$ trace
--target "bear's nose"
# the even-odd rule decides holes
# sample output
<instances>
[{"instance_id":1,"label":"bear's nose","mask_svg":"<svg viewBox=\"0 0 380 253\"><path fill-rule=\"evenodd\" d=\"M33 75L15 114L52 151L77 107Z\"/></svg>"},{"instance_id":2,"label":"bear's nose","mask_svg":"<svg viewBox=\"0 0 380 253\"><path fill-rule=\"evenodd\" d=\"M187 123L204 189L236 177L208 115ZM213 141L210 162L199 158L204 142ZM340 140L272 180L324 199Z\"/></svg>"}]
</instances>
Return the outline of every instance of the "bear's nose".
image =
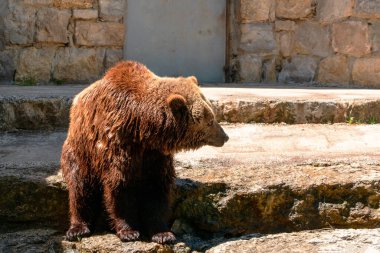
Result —
<instances>
[{"instance_id":1,"label":"bear's nose","mask_svg":"<svg viewBox=\"0 0 380 253\"><path fill-rule=\"evenodd\" d=\"M229 136L226 134L224 134L224 142L227 142L229 140Z\"/></svg>"}]
</instances>

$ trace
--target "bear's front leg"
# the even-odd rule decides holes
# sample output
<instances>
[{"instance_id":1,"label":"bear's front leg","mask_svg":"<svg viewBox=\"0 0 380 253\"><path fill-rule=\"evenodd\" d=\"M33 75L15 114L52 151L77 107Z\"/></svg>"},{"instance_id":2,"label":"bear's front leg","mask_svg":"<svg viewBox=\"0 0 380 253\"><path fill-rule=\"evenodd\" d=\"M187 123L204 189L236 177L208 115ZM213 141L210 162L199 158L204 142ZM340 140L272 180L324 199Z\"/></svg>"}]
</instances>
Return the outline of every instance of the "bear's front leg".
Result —
<instances>
[{"instance_id":1,"label":"bear's front leg","mask_svg":"<svg viewBox=\"0 0 380 253\"><path fill-rule=\"evenodd\" d=\"M139 239L140 235L138 231L133 229L126 221L123 217L122 202L123 192L123 188L119 183L115 188L115 184L111 187L108 183L103 184L104 198L105 205L113 226L116 231L116 235L120 238L120 240L124 242L135 241Z\"/></svg>"},{"instance_id":2,"label":"bear's front leg","mask_svg":"<svg viewBox=\"0 0 380 253\"><path fill-rule=\"evenodd\" d=\"M156 190L145 192L141 199L145 200L141 204L141 219L144 223L144 225L152 241L157 243L164 244L170 244L175 243L176 239L175 235L171 232L168 226L168 222L170 214L170 207L168 193L166 192L162 192L162 189L154 187Z\"/></svg>"}]
</instances>

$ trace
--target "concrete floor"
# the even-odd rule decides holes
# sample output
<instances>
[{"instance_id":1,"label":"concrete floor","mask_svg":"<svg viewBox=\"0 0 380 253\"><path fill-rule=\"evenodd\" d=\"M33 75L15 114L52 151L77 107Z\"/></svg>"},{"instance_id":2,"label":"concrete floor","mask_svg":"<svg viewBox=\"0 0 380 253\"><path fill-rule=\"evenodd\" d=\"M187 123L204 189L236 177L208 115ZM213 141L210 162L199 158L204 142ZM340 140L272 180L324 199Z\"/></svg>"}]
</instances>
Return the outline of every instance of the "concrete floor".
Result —
<instances>
[{"instance_id":1,"label":"concrete floor","mask_svg":"<svg viewBox=\"0 0 380 253\"><path fill-rule=\"evenodd\" d=\"M297 162L309 160L332 159L351 159L355 157L367 157L380 158L380 125L349 125L345 124L325 125L287 125L239 124L223 126L231 139L221 148L207 146L195 151L178 153L177 160L195 163L209 159L218 159L235 161L235 164L247 164ZM58 164L62 145L67 132L54 132L6 133L0 134L0 164L4 163L18 165L16 164L51 163Z\"/></svg>"},{"instance_id":2,"label":"concrete floor","mask_svg":"<svg viewBox=\"0 0 380 253\"><path fill-rule=\"evenodd\" d=\"M262 86L246 85L225 84L218 86L206 86L201 88L207 98L216 100L225 99L230 99L231 97L240 98L245 100L270 99L277 99L281 100L285 99L290 100L344 100L363 99L367 100L374 99L380 99L380 89L348 89L326 88L310 88L306 87L302 88L291 86L270 86L268 87ZM0 97L8 98L17 96L29 98L44 97L54 97L58 96L63 97L72 97L86 87L85 85L44 86L27 86L5 85L0 85Z\"/></svg>"}]
</instances>

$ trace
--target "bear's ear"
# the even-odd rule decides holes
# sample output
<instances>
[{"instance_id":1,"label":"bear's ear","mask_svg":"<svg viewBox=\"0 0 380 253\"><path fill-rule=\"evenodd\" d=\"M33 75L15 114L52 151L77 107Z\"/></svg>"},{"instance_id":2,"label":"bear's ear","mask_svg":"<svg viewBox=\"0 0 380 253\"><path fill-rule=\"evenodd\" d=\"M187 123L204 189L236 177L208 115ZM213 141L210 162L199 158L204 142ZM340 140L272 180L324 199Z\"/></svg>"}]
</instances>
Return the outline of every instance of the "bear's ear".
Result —
<instances>
[{"instance_id":1,"label":"bear's ear","mask_svg":"<svg viewBox=\"0 0 380 253\"><path fill-rule=\"evenodd\" d=\"M185 108L186 110L186 101L184 97L178 94L170 94L166 100L169 106L173 112L173 113L177 113L183 111Z\"/></svg>"},{"instance_id":2,"label":"bear's ear","mask_svg":"<svg viewBox=\"0 0 380 253\"><path fill-rule=\"evenodd\" d=\"M190 80L198 85L198 81L196 77L195 76L191 76L187 78L191 79Z\"/></svg>"}]
</instances>

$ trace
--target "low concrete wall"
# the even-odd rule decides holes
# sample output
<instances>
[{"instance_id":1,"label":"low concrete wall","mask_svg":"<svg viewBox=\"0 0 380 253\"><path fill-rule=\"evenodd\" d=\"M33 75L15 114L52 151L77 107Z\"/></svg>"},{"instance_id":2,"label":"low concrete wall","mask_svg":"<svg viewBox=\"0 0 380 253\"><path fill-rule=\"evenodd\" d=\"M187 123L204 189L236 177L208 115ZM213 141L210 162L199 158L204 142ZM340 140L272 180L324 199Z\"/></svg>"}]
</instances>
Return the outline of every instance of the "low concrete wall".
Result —
<instances>
[{"instance_id":1,"label":"low concrete wall","mask_svg":"<svg viewBox=\"0 0 380 253\"><path fill-rule=\"evenodd\" d=\"M229 49L227 54L230 64L227 68L227 80L234 82L274 83L312 83L356 86L361 87L380 87L380 1L371 0L229 0ZM10 80L29 85L45 83L87 83L100 77L109 66L123 57L123 45L125 37L123 18L126 8L126 0L3 0L0 4L0 80Z\"/></svg>"}]
</instances>

